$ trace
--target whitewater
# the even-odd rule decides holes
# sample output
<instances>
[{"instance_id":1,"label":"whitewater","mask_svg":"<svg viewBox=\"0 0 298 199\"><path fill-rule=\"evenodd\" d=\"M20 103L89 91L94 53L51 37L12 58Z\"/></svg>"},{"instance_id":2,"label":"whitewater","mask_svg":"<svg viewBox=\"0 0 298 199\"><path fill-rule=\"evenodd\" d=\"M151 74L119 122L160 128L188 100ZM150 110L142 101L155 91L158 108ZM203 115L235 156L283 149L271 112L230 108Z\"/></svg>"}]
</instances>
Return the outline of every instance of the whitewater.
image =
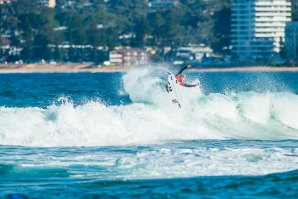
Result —
<instances>
[{"instance_id":1,"label":"whitewater","mask_svg":"<svg viewBox=\"0 0 298 199\"><path fill-rule=\"evenodd\" d=\"M187 72L187 83L194 84L201 81L201 88L184 88L180 90L182 109L172 103L165 89L167 77L166 70L152 67L136 69L123 73L47 73L25 74L0 74L0 198L79 198L174 198L225 198L254 197L279 198L293 198L297 196L298 176L298 82L297 73L261 73L257 72L243 73L207 73Z\"/></svg>"},{"instance_id":2,"label":"whitewater","mask_svg":"<svg viewBox=\"0 0 298 199\"><path fill-rule=\"evenodd\" d=\"M204 94L201 88L185 88L181 89L182 105L182 110L172 104L164 88L164 80L161 74L145 69L131 71L123 76L123 87L118 91L120 95L128 95L131 100L130 104L107 105L99 99L76 105L69 99L65 97L58 98L60 103L51 105L45 108L34 107L18 108L1 106L0 111L0 144L5 145L36 146L46 147L65 146L108 146L164 143L176 140L223 139L257 139L271 140L298 139L298 95L288 92L269 92L261 93L252 91L236 93L232 92L223 94L217 93Z\"/></svg>"}]
</instances>

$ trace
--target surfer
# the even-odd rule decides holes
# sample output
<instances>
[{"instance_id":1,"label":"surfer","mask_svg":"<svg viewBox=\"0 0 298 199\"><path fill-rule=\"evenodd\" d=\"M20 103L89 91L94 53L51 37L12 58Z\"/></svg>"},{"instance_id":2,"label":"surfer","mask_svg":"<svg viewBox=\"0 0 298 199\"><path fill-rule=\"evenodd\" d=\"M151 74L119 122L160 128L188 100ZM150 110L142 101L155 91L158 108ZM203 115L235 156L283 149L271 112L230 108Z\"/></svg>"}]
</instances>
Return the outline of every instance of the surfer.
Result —
<instances>
[{"instance_id":1,"label":"surfer","mask_svg":"<svg viewBox=\"0 0 298 199\"><path fill-rule=\"evenodd\" d=\"M189 69L191 65L187 65L178 72L175 76L170 72L167 71L168 75L168 82L166 86L166 90L170 95L170 96L172 99L172 103L175 104L177 103L179 108L181 108L181 106L179 98L179 93L176 93L181 89L178 89L179 86L188 87L193 87L200 86L200 83L194 84L195 85L191 85L184 83L184 82L186 78L186 75L182 74L184 70Z\"/></svg>"},{"instance_id":2,"label":"surfer","mask_svg":"<svg viewBox=\"0 0 298 199\"><path fill-rule=\"evenodd\" d=\"M186 80L186 75L182 74L184 70L188 69L192 66L188 65L186 66L179 71L175 76L177 81L178 81L179 85L185 87L193 87L200 86L200 83L194 84L195 85L190 85L183 82Z\"/></svg>"}]
</instances>

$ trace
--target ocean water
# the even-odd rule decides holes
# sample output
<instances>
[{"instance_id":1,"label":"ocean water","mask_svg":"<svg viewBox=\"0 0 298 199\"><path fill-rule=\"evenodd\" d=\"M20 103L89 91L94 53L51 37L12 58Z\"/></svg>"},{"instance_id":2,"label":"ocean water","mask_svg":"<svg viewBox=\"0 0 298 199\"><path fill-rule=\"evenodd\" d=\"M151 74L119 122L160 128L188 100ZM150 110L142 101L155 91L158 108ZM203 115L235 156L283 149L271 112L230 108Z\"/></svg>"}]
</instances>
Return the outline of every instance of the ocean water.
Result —
<instances>
[{"instance_id":1,"label":"ocean water","mask_svg":"<svg viewBox=\"0 0 298 199\"><path fill-rule=\"evenodd\" d=\"M137 69L126 72L104 73L50 73L0 74L0 198L297 198L298 191L298 72L255 72L205 73L187 72L187 83L201 82L202 88L184 88L179 91L182 108L173 105L165 90L166 73L159 69Z\"/></svg>"}]
</instances>

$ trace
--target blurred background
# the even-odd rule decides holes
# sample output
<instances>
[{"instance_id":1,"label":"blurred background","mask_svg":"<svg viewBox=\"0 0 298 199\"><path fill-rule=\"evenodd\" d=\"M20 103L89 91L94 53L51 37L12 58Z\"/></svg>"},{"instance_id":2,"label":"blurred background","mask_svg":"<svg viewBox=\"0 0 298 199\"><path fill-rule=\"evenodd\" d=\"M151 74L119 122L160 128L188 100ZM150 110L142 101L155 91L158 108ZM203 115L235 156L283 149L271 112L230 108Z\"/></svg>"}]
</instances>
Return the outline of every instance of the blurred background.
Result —
<instances>
[{"instance_id":1,"label":"blurred background","mask_svg":"<svg viewBox=\"0 0 298 199\"><path fill-rule=\"evenodd\" d=\"M191 64L196 67L256 66L260 65L277 66L295 66L298 62L298 0L206 0L0 0L0 63L4 64L45 63L82 63L89 62L95 65L120 66L145 65L149 63L167 63L171 65Z\"/></svg>"}]
</instances>

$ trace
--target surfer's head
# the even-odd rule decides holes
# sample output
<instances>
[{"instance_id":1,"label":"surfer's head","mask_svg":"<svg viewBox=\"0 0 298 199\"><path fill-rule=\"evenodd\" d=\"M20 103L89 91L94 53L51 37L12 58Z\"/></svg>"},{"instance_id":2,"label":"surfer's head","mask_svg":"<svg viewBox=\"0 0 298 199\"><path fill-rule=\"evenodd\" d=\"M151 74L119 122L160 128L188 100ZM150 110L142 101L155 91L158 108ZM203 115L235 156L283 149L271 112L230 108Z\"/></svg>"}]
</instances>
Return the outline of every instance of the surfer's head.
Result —
<instances>
[{"instance_id":1,"label":"surfer's head","mask_svg":"<svg viewBox=\"0 0 298 199\"><path fill-rule=\"evenodd\" d=\"M186 75L182 74L181 76L181 80L184 81L186 79Z\"/></svg>"}]
</instances>

